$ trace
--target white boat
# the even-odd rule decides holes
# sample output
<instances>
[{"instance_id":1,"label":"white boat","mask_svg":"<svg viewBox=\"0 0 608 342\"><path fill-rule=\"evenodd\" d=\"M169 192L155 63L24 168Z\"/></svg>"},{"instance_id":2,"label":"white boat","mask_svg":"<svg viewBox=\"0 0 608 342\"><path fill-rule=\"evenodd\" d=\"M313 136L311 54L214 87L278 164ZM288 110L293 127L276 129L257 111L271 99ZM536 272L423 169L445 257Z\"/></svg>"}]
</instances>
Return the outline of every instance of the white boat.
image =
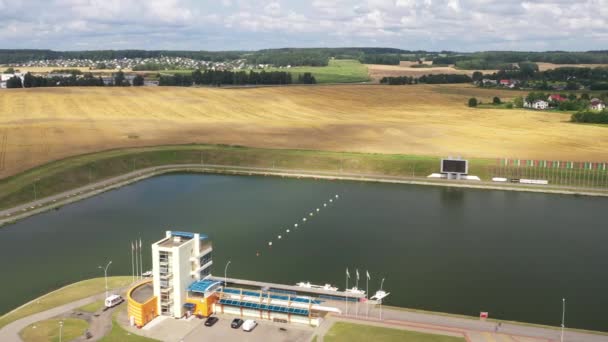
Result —
<instances>
[{"instance_id":1,"label":"white boat","mask_svg":"<svg viewBox=\"0 0 608 342\"><path fill-rule=\"evenodd\" d=\"M338 291L338 288L331 285L332 284L318 285L312 284L309 282L300 282L296 284L296 286L305 288L314 289L319 289L327 291Z\"/></svg>"},{"instance_id":2,"label":"white boat","mask_svg":"<svg viewBox=\"0 0 608 342\"><path fill-rule=\"evenodd\" d=\"M391 293L388 293L382 290L378 290L370 299L372 300L376 300L380 301L384 298L388 296Z\"/></svg>"},{"instance_id":3,"label":"white boat","mask_svg":"<svg viewBox=\"0 0 608 342\"><path fill-rule=\"evenodd\" d=\"M352 287L352 288L346 290L345 292L349 293L358 294L365 294L365 291L360 289L356 287Z\"/></svg>"},{"instance_id":4,"label":"white boat","mask_svg":"<svg viewBox=\"0 0 608 342\"><path fill-rule=\"evenodd\" d=\"M152 277L153 274L151 270L148 271L143 273L142 276L143 277L145 278Z\"/></svg>"}]
</instances>

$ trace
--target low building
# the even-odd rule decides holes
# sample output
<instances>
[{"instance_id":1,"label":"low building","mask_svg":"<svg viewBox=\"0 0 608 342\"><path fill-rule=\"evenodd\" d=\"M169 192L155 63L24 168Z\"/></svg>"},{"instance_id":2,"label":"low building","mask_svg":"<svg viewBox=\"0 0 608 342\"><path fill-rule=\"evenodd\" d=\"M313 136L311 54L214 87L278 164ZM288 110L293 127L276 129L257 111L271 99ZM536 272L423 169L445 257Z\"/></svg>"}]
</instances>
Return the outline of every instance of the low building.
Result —
<instances>
[{"instance_id":1,"label":"low building","mask_svg":"<svg viewBox=\"0 0 608 342\"><path fill-rule=\"evenodd\" d=\"M605 109L606 107L605 103L602 101L596 98L592 98L594 99L591 99L589 107L592 110L601 111Z\"/></svg>"},{"instance_id":2,"label":"low building","mask_svg":"<svg viewBox=\"0 0 608 342\"><path fill-rule=\"evenodd\" d=\"M536 100L532 102L524 101L524 107L538 110L544 110L548 108L549 108L549 102L542 100Z\"/></svg>"}]
</instances>

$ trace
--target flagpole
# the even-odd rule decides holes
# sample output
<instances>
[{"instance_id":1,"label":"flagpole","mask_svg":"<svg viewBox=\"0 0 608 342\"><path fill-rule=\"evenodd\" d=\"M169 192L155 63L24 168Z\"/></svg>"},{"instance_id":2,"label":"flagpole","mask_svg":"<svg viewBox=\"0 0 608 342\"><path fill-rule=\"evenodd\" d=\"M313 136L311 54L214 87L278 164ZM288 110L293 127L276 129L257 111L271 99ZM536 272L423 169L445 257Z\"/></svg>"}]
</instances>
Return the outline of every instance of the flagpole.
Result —
<instances>
[{"instance_id":1,"label":"flagpole","mask_svg":"<svg viewBox=\"0 0 608 342\"><path fill-rule=\"evenodd\" d=\"M356 283L355 287L358 291L358 287L359 275L358 269L356 269ZM359 298L357 298L356 307L356 316L358 316L358 310Z\"/></svg>"},{"instance_id":2,"label":"flagpole","mask_svg":"<svg viewBox=\"0 0 608 342\"><path fill-rule=\"evenodd\" d=\"M348 291L347 293L348 287L348 280L349 276L348 267L346 270L346 284L345 295L345 299L346 315L348 315Z\"/></svg>"},{"instance_id":3,"label":"flagpole","mask_svg":"<svg viewBox=\"0 0 608 342\"><path fill-rule=\"evenodd\" d=\"M135 275L136 281L139 280L138 274L137 274L139 269L138 264L138 254L137 250L138 250L137 242L135 242Z\"/></svg>"},{"instance_id":4,"label":"flagpole","mask_svg":"<svg viewBox=\"0 0 608 342\"><path fill-rule=\"evenodd\" d=\"M133 241L131 241L131 255L132 273L132 282L135 282L135 277L134 260L134 248Z\"/></svg>"},{"instance_id":5,"label":"flagpole","mask_svg":"<svg viewBox=\"0 0 608 342\"><path fill-rule=\"evenodd\" d=\"M369 273L366 269L366 317L369 317L369 302L368 304L369 298Z\"/></svg>"},{"instance_id":6,"label":"flagpole","mask_svg":"<svg viewBox=\"0 0 608 342\"><path fill-rule=\"evenodd\" d=\"M143 277L143 258L142 245L142 241L140 237L139 241L140 253L140 275L142 279Z\"/></svg>"}]
</instances>

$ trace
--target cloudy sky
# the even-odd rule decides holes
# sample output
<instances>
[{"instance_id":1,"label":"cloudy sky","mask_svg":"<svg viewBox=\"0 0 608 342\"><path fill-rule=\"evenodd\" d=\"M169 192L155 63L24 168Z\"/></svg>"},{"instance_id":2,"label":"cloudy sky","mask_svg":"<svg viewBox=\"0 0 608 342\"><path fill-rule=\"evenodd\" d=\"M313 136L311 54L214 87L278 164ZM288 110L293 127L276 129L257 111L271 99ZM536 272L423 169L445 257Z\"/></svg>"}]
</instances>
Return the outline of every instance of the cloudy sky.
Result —
<instances>
[{"instance_id":1,"label":"cloudy sky","mask_svg":"<svg viewBox=\"0 0 608 342\"><path fill-rule=\"evenodd\" d=\"M408 49L471 51L486 50L591 50L608 49L608 0L352 0L20 0L0 0L0 48L47 48L59 50L118 49L248 50L265 48L294 47L380 46Z\"/></svg>"}]
</instances>

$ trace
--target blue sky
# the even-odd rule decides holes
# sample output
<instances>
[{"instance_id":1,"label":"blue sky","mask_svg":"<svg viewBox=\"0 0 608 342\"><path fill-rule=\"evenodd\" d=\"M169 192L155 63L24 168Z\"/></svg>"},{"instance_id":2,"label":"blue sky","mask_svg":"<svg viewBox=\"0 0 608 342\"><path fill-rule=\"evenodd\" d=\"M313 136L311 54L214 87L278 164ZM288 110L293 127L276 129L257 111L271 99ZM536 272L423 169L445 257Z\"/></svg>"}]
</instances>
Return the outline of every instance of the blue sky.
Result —
<instances>
[{"instance_id":1,"label":"blue sky","mask_svg":"<svg viewBox=\"0 0 608 342\"><path fill-rule=\"evenodd\" d=\"M282 0L62 0L0 0L0 48L48 48L58 50L127 49L241 50L286 47L382 46L406 49L471 51L488 50L593 50L608 49L608 0L373 0L361 1L339 0L314 0L304 1Z\"/></svg>"}]
</instances>

